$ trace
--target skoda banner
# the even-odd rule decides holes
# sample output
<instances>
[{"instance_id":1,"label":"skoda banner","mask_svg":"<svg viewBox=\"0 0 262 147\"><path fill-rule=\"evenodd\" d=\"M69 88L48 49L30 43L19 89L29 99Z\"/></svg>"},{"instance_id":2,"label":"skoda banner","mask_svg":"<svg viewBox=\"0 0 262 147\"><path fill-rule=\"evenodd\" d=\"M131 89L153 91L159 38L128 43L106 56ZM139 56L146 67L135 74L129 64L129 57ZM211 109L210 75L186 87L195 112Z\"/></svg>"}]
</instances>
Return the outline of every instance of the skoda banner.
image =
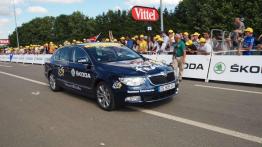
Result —
<instances>
[{"instance_id":1,"label":"skoda banner","mask_svg":"<svg viewBox=\"0 0 262 147\"><path fill-rule=\"evenodd\" d=\"M209 73L209 80L226 81L230 82L249 83L258 84L262 84L262 56L213 56L212 59L210 68Z\"/></svg>"},{"instance_id":2,"label":"skoda banner","mask_svg":"<svg viewBox=\"0 0 262 147\"><path fill-rule=\"evenodd\" d=\"M200 55L187 55L186 57L186 61L184 70L183 77L191 78L202 79L206 79L207 77L208 69L210 60L210 56Z\"/></svg>"},{"instance_id":3,"label":"skoda banner","mask_svg":"<svg viewBox=\"0 0 262 147\"><path fill-rule=\"evenodd\" d=\"M186 58L186 62L184 66L184 70L183 77L190 78L202 79L206 79L207 77L208 69L210 58L210 56L198 55L187 55ZM172 55L142 55L153 60L155 60L163 62L167 64L170 64L172 61Z\"/></svg>"}]
</instances>

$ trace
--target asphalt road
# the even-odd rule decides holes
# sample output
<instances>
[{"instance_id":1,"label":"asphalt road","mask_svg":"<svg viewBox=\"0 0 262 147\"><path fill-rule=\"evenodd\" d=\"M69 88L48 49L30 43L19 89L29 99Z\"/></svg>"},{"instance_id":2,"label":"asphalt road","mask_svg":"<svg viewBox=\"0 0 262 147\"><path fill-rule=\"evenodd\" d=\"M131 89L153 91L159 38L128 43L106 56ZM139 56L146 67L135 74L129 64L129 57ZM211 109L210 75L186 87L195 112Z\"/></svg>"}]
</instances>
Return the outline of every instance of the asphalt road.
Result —
<instances>
[{"instance_id":1,"label":"asphalt road","mask_svg":"<svg viewBox=\"0 0 262 147\"><path fill-rule=\"evenodd\" d=\"M0 147L97 147L101 146L114 147L262 147L262 87L199 82L200 81L184 80L180 88L180 94L167 101L143 106L129 106L116 111L108 112L102 110L97 106L95 101L90 99L63 91L61 92L53 92L43 83L47 83L43 70L43 66L39 65L8 63L0 62Z\"/></svg>"}]
</instances>

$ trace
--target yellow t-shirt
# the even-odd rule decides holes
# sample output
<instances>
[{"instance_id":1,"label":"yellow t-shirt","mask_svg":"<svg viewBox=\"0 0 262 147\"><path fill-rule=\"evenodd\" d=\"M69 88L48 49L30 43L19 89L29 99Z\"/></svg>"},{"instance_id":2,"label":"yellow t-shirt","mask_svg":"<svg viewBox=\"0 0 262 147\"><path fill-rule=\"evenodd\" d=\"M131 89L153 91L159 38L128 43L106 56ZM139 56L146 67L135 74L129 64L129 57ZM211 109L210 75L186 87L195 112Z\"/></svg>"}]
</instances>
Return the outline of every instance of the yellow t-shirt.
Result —
<instances>
[{"instance_id":1,"label":"yellow t-shirt","mask_svg":"<svg viewBox=\"0 0 262 147\"><path fill-rule=\"evenodd\" d=\"M139 40L139 50L137 50L141 53L145 53L147 50L147 42L145 40L141 40L140 42Z\"/></svg>"},{"instance_id":2,"label":"yellow t-shirt","mask_svg":"<svg viewBox=\"0 0 262 147\"><path fill-rule=\"evenodd\" d=\"M50 45L49 48L49 53L52 54L54 53L55 49L55 45Z\"/></svg>"}]
</instances>

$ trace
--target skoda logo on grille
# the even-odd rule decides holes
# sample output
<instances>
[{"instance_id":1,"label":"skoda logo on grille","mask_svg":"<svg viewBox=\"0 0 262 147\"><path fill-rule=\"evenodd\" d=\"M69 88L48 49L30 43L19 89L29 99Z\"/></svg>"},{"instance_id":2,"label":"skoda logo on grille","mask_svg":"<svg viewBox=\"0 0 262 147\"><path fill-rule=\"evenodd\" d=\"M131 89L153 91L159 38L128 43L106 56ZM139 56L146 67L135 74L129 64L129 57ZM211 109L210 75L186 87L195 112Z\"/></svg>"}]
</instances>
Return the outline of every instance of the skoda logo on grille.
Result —
<instances>
[{"instance_id":1,"label":"skoda logo on grille","mask_svg":"<svg viewBox=\"0 0 262 147\"><path fill-rule=\"evenodd\" d=\"M159 73L165 77L167 77L167 75L166 71L164 72Z\"/></svg>"}]
</instances>

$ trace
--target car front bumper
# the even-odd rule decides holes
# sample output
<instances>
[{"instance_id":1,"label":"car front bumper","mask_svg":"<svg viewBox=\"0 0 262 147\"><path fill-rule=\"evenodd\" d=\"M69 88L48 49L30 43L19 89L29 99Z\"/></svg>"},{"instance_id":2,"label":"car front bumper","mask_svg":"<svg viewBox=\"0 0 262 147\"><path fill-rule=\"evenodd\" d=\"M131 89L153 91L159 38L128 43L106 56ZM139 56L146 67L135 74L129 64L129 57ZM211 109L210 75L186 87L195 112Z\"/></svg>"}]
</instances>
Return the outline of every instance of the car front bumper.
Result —
<instances>
[{"instance_id":1,"label":"car front bumper","mask_svg":"<svg viewBox=\"0 0 262 147\"><path fill-rule=\"evenodd\" d=\"M175 95L178 94L179 89L179 85L178 83L174 83L176 84L174 88L166 91L160 92L159 91L159 86L161 86L162 85L157 86L143 87L126 87L120 90L113 90L114 95L117 101L119 101L122 103L129 103L133 104L138 103L150 103L160 101L171 98ZM169 82L168 84L170 84Z\"/></svg>"}]
</instances>

